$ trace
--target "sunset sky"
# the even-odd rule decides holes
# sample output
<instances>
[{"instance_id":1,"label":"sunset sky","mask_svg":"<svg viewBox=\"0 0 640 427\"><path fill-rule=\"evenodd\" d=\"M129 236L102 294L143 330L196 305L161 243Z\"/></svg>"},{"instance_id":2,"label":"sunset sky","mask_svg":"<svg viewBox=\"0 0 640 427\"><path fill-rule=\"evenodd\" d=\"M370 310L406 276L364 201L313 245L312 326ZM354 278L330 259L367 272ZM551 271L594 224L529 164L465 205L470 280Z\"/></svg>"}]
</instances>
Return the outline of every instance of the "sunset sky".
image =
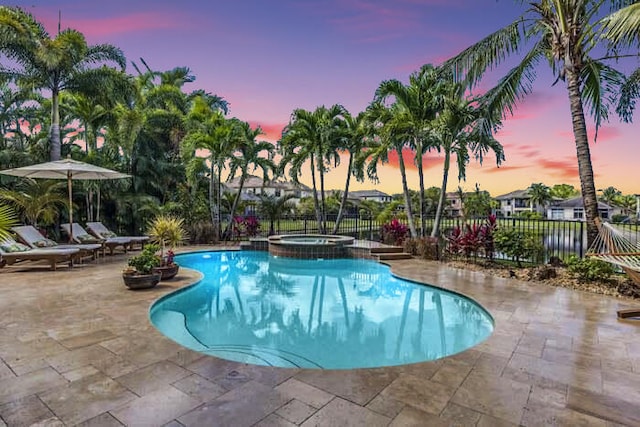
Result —
<instances>
[{"instance_id":1,"label":"sunset sky","mask_svg":"<svg viewBox=\"0 0 640 427\"><path fill-rule=\"evenodd\" d=\"M79 0L37 0L14 2L8 4L19 6L31 13L53 34L57 31L58 10L62 17L62 28L74 28L84 33L90 44L108 43L121 47L129 61L139 62L141 56L153 70L166 70L179 66L189 67L197 79L185 89L203 89L221 96L230 102L230 115L262 127L266 134L264 138L275 142L294 108L312 109L320 105L342 104L355 115L367 106L381 81L394 78L407 82L409 74L425 63L438 64L483 37L514 20L524 9L512 0L265 0L213 1L113 0L102 2ZM579 187L570 115L566 91L562 83L552 87L554 80L547 68L540 68L534 91L505 123L497 138L505 146L506 162L498 169L494 159L487 158L482 166L472 163L468 169L466 182L459 183L465 190L473 190L476 183L494 196L541 182L550 185L568 183ZM624 124L614 117L600 129L597 142L591 146L597 188L614 186L625 193L640 193L640 185L636 173L640 157L638 123ZM354 183L352 189L376 188L389 193L401 192L400 177L396 160L380 170L381 183ZM425 157L427 186L440 186L442 159L435 153ZM344 166L333 171L328 178L328 188L342 188L346 171ZM453 167L449 187L451 191L458 187L457 170ZM487 78L482 87L490 87L506 68ZM417 175L413 166L409 178L411 188L417 188Z\"/></svg>"}]
</instances>

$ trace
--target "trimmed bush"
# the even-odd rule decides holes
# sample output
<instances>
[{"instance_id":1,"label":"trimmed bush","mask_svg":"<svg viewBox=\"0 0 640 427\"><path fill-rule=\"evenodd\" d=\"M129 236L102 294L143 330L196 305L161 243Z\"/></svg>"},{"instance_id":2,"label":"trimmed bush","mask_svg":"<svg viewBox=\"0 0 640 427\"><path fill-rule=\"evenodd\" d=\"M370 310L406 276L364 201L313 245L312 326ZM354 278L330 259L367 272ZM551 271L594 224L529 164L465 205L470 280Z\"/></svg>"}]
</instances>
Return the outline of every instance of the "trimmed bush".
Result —
<instances>
[{"instance_id":1,"label":"trimmed bush","mask_svg":"<svg viewBox=\"0 0 640 427\"><path fill-rule=\"evenodd\" d=\"M521 259L529 259L536 263L542 254L544 248L540 238L531 232L519 230L512 228L499 228L494 233L494 239L495 249L510 257L517 263L518 267L522 267Z\"/></svg>"},{"instance_id":2,"label":"trimmed bush","mask_svg":"<svg viewBox=\"0 0 640 427\"><path fill-rule=\"evenodd\" d=\"M570 274L581 282L608 281L615 272L615 269L610 263L591 257L580 258L572 254L566 262L567 268Z\"/></svg>"}]
</instances>

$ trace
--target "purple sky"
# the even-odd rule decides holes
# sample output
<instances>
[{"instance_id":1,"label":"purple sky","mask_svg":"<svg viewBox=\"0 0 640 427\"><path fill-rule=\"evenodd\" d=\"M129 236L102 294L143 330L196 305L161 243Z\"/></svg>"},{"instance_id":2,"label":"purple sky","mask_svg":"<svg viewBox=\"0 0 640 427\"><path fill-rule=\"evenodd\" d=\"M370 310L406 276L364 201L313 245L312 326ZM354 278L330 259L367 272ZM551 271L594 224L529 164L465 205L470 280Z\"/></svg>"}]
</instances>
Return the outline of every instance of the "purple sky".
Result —
<instances>
[{"instance_id":1,"label":"purple sky","mask_svg":"<svg viewBox=\"0 0 640 427\"><path fill-rule=\"evenodd\" d=\"M511 0L356 0L202 1L107 1L99 3L86 1L32 0L28 2L11 2L35 15L51 33L55 33L59 9L62 14L62 28L71 27L83 32L91 44L109 43L120 47L130 61L138 62L141 56L154 70L166 70L178 66L188 66L197 80L186 89L202 88L230 101L230 114L264 128L266 139L275 141L294 108L313 109L317 106L341 103L355 114L364 109L381 80L394 78L406 81L409 74L425 63L439 63L495 30L513 21L525 9ZM525 188L533 182L542 182L550 186L561 183L579 185L568 103L563 84L551 87L554 80L546 68L540 68L533 95L527 98L497 136L505 147L507 160L498 170L489 158L482 167L473 164L468 168L466 181L459 185L471 191L476 183L494 195ZM615 117L603 126L592 152L597 189L613 185L626 193L640 193L639 181L633 178L638 159L638 124L621 124ZM399 173L395 163L381 169L381 184L355 184L354 189L375 187L391 193L400 192ZM440 186L442 158L434 154L425 157L427 186ZM339 189L344 182L345 170L342 166L329 175L329 185ZM448 190L457 188L457 171L454 167ZM410 170L410 186L417 188L416 173ZM486 88L496 81L497 73L481 85Z\"/></svg>"}]
</instances>

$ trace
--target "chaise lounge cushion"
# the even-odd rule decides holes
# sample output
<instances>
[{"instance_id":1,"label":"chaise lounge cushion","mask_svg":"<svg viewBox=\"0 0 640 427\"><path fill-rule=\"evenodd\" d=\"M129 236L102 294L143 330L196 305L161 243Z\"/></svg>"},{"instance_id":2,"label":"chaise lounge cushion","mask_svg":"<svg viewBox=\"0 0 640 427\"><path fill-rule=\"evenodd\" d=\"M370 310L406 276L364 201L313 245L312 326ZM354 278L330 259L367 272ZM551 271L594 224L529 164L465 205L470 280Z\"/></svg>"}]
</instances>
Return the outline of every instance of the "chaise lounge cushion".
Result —
<instances>
[{"instance_id":1,"label":"chaise lounge cushion","mask_svg":"<svg viewBox=\"0 0 640 427\"><path fill-rule=\"evenodd\" d=\"M42 238L44 239L37 240L33 242L32 243L34 247L41 248L46 248L58 246L56 242L47 238Z\"/></svg>"},{"instance_id":2,"label":"chaise lounge cushion","mask_svg":"<svg viewBox=\"0 0 640 427\"><path fill-rule=\"evenodd\" d=\"M16 241L6 241L1 244L0 243L0 248L3 252L8 253L13 253L26 252L30 250L31 248L23 244L15 242Z\"/></svg>"}]
</instances>

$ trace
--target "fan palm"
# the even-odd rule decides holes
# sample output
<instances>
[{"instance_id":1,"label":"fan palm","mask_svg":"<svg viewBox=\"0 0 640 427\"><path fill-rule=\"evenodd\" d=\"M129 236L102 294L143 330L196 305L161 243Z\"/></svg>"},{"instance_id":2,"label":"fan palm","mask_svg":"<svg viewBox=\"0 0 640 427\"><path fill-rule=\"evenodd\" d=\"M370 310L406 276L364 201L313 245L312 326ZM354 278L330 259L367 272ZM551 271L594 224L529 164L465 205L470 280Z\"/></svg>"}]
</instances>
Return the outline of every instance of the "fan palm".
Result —
<instances>
[{"instance_id":1,"label":"fan palm","mask_svg":"<svg viewBox=\"0 0 640 427\"><path fill-rule=\"evenodd\" d=\"M295 207L294 203L290 200L296 196L290 194L279 197L272 195L262 194L264 195L258 195L261 201L258 207L258 212L269 220L269 235L273 235L275 233L274 226L276 220L277 220L287 213L291 212Z\"/></svg>"},{"instance_id":2,"label":"fan palm","mask_svg":"<svg viewBox=\"0 0 640 427\"><path fill-rule=\"evenodd\" d=\"M10 237L10 231L11 227L18 225L18 222L15 213L11 207L6 205L0 205L0 241Z\"/></svg>"},{"instance_id":3,"label":"fan palm","mask_svg":"<svg viewBox=\"0 0 640 427\"><path fill-rule=\"evenodd\" d=\"M476 85L487 69L492 69L513 54L519 54L526 48L531 48L522 55L521 62L511 69L487 95L493 108L506 112L512 112L515 105L524 95L530 93L538 62L546 59L557 80L565 82L569 101L582 195L585 209L588 244L593 242L598 233L596 222L598 212L593 170L586 127L585 103L593 117L597 131L603 121L608 119L610 99L618 93L625 77L606 62L615 59L616 55L599 57L595 56L603 44L600 31L605 7L609 6L612 12L636 2L630 0L609 2L590 0L539 0L531 3L523 15L517 18L514 22L486 37L448 61L443 65L454 71L471 86Z\"/></svg>"},{"instance_id":4,"label":"fan palm","mask_svg":"<svg viewBox=\"0 0 640 427\"><path fill-rule=\"evenodd\" d=\"M82 93L86 91L106 91L113 87L114 79L123 77L104 67L90 68L97 64L114 63L124 70L126 65L126 60L121 50L111 45L106 44L91 46L87 45L84 35L76 30L68 29L61 31L52 39L42 25L30 14L16 7L0 6L0 51L16 64L16 68L0 67L0 74L15 79L20 87L47 90L51 92L51 109L50 156L51 160L60 160L61 152L59 97L60 93L65 90Z\"/></svg>"}]
</instances>

